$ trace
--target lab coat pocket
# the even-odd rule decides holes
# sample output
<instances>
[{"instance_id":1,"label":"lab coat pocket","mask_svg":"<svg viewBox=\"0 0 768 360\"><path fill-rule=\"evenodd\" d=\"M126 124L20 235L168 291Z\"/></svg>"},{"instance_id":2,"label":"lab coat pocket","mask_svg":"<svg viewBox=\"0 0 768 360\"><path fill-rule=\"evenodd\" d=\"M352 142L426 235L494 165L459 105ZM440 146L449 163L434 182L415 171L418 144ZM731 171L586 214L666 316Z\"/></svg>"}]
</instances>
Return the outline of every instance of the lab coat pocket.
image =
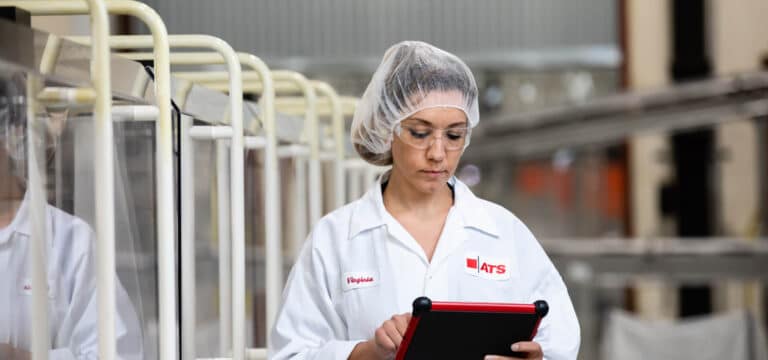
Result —
<instances>
[{"instance_id":1,"label":"lab coat pocket","mask_svg":"<svg viewBox=\"0 0 768 360\"><path fill-rule=\"evenodd\" d=\"M519 302L525 300L525 297L521 296L521 289L522 285L519 278L512 278L500 280L482 278L466 274L462 274L461 298L471 301L480 302Z\"/></svg>"},{"instance_id":2,"label":"lab coat pocket","mask_svg":"<svg viewBox=\"0 0 768 360\"><path fill-rule=\"evenodd\" d=\"M342 295L345 317L347 321L349 334L348 335L350 339L367 339L371 337L374 331L380 324L385 319L393 314L384 315L381 313L382 307L380 303L382 298L381 289L379 281L378 272L356 271L352 272L344 272L342 281L343 295Z\"/></svg>"},{"instance_id":3,"label":"lab coat pocket","mask_svg":"<svg viewBox=\"0 0 768 360\"><path fill-rule=\"evenodd\" d=\"M24 277L19 279L17 286L18 295L32 297L32 279L29 277ZM49 278L47 282L47 296L50 301L56 298L56 294L57 292L55 279L51 279Z\"/></svg>"},{"instance_id":4,"label":"lab coat pocket","mask_svg":"<svg viewBox=\"0 0 768 360\"><path fill-rule=\"evenodd\" d=\"M28 273L17 278L16 285L15 300L12 300L13 304L13 313L14 333L13 337L15 346L24 348L31 345L31 321L33 314L33 285L32 280ZM49 275L46 282L47 292L46 296L48 313L48 320L51 331L50 335L52 338L54 334L53 330L60 321L61 315L59 309L62 306L58 300L60 294L58 287L58 278L54 275Z\"/></svg>"}]
</instances>

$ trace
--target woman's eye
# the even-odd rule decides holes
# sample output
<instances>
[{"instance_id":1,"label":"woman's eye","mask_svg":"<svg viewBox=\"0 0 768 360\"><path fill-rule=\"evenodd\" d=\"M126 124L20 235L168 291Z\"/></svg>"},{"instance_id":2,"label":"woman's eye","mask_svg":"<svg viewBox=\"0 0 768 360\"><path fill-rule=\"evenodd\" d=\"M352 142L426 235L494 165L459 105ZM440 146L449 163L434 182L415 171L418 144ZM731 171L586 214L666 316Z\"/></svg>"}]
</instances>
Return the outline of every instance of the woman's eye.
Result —
<instances>
[{"instance_id":1,"label":"woman's eye","mask_svg":"<svg viewBox=\"0 0 768 360\"><path fill-rule=\"evenodd\" d=\"M409 129L409 131L410 135L417 139L423 139L429 136L431 134L427 131L418 131L413 129Z\"/></svg>"},{"instance_id":2,"label":"woman's eye","mask_svg":"<svg viewBox=\"0 0 768 360\"><path fill-rule=\"evenodd\" d=\"M447 132L446 135L450 140L459 140L461 139L466 135L462 132L457 132L453 131L455 132Z\"/></svg>"}]
</instances>

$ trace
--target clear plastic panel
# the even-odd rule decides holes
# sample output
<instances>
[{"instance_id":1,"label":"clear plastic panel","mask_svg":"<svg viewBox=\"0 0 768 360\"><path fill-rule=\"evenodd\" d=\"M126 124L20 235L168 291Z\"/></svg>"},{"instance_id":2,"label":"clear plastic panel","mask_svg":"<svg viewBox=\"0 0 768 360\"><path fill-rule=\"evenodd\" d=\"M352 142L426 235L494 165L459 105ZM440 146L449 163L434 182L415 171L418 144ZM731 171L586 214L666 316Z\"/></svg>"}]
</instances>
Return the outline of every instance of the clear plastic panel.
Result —
<instances>
[{"instance_id":1,"label":"clear plastic panel","mask_svg":"<svg viewBox=\"0 0 768 360\"><path fill-rule=\"evenodd\" d=\"M197 357L213 357L226 356L231 350L232 328L222 329L222 301L227 301L223 308L229 309L231 318L231 297L227 294L220 296L222 290L231 290L229 285L222 283L220 274L223 251L231 251L231 247L226 246L220 236L222 228L231 230L232 223L222 224L219 211L224 206L225 213L229 213L231 190L229 186L230 150L225 140L217 144L208 140L194 140L194 180L195 198L194 209L196 310L195 351ZM264 239L263 150L252 150L245 153L245 249L246 280L245 338L247 347L264 347L266 342L266 331L264 317L265 310ZM227 338L229 342L221 344L221 338ZM220 181L226 181L226 186L220 187ZM243 256L243 254L232 254L232 256ZM231 241L230 235L224 241Z\"/></svg>"},{"instance_id":2,"label":"clear plastic panel","mask_svg":"<svg viewBox=\"0 0 768 360\"><path fill-rule=\"evenodd\" d=\"M231 344L220 349L220 304L222 300L220 296L219 257L220 252L218 230L219 225L218 212L217 171L216 164L217 156L215 143L211 141L193 141L194 147L194 219L195 249L196 319L196 356L201 357L213 357L222 356L225 351L230 348Z\"/></svg>"},{"instance_id":3,"label":"clear plastic panel","mask_svg":"<svg viewBox=\"0 0 768 360\"><path fill-rule=\"evenodd\" d=\"M262 348L266 346L266 334L271 329L266 329L265 313L266 315L265 256L265 211L271 211L265 208L264 182L265 178L264 165L264 150L251 150L246 152L245 163L245 237L246 260L245 265L246 272L245 276L246 284L246 318L245 322L246 346L250 348Z\"/></svg>"},{"instance_id":4,"label":"clear plastic panel","mask_svg":"<svg viewBox=\"0 0 768 360\"><path fill-rule=\"evenodd\" d=\"M99 315L96 274L97 246L99 241L95 232L95 217L104 205L96 203L94 188L94 120L89 107L47 106L41 103L33 104L35 118L28 122L27 108L30 103L26 88L29 83L32 95L43 88L43 82L24 72L10 71L10 67L0 67L0 194L0 263L3 293L0 299L0 358L26 358L32 347L35 314L32 310L35 268L30 256L36 231L32 191L27 188L31 158L27 143L35 146L42 198L45 245L43 266L48 288L48 348L50 358L98 356L98 323ZM114 124L115 142L114 165L115 211L116 307L108 310L115 315L115 332L118 357L124 359L156 358L156 337L152 335L157 323L154 212L153 123L125 122ZM35 142L26 141L30 135L35 135Z\"/></svg>"}]
</instances>

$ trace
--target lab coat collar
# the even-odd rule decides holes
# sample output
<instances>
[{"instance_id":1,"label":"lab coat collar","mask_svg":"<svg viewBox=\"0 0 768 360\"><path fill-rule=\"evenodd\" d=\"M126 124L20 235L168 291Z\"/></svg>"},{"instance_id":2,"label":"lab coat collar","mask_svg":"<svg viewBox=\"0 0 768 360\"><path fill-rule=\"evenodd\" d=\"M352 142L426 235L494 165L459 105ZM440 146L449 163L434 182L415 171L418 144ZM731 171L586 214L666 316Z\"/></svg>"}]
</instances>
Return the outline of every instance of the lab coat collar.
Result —
<instances>
[{"instance_id":1,"label":"lab coat collar","mask_svg":"<svg viewBox=\"0 0 768 360\"><path fill-rule=\"evenodd\" d=\"M29 224L28 208L27 203L28 203L26 194L22 200L11 222L1 231L8 236L0 236L0 243L4 243L10 239L12 234L17 233L29 236L31 232Z\"/></svg>"},{"instance_id":2,"label":"lab coat collar","mask_svg":"<svg viewBox=\"0 0 768 360\"><path fill-rule=\"evenodd\" d=\"M28 191L24 197L15 217L10 226L13 231L27 236L31 236L31 221L29 212L30 208L29 203L29 196Z\"/></svg>"},{"instance_id":3,"label":"lab coat collar","mask_svg":"<svg viewBox=\"0 0 768 360\"><path fill-rule=\"evenodd\" d=\"M375 185L369 189L357 203L352 214L350 229L350 238L353 238L361 232L385 225L385 209L383 203L383 197L381 189L382 182L387 180L389 171L379 177Z\"/></svg>"},{"instance_id":4,"label":"lab coat collar","mask_svg":"<svg viewBox=\"0 0 768 360\"><path fill-rule=\"evenodd\" d=\"M473 228L498 238L499 234L495 224L489 215L482 200L476 197L466 185L453 176L448 183L453 186L455 195L454 208L462 218L464 227ZM350 237L352 238L364 231L386 225L386 210L383 204L383 197L380 185L389 178L389 171L381 175L376 183L359 201L353 212L350 228Z\"/></svg>"},{"instance_id":5,"label":"lab coat collar","mask_svg":"<svg viewBox=\"0 0 768 360\"><path fill-rule=\"evenodd\" d=\"M18 209L14 218L7 228L10 230L11 234L17 234L25 236L27 238L31 238L31 220L29 212L30 209L29 204L29 197L27 192L24 197L21 204ZM46 225L46 243L53 244L53 221L49 207L51 206L46 203L45 208L44 221ZM7 241L11 238L9 237L4 237L4 239L0 239L0 243Z\"/></svg>"},{"instance_id":6,"label":"lab coat collar","mask_svg":"<svg viewBox=\"0 0 768 360\"><path fill-rule=\"evenodd\" d=\"M453 176L449 182L453 185L455 197L454 206L462 218L464 223L464 227L473 228L498 238L499 233L495 223L487 210L487 205L483 200L476 197L466 185Z\"/></svg>"}]
</instances>

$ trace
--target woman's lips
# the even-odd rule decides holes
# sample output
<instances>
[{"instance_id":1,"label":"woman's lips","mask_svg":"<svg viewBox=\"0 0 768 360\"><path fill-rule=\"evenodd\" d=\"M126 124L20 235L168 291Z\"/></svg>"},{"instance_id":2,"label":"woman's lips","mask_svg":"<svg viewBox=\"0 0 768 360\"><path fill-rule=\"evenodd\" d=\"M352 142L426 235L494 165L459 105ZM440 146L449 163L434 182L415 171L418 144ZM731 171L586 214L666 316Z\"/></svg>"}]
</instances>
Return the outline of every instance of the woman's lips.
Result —
<instances>
[{"instance_id":1,"label":"woman's lips","mask_svg":"<svg viewBox=\"0 0 768 360\"><path fill-rule=\"evenodd\" d=\"M437 170L439 171L427 170L422 170L421 172L425 174L429 177L436 178L443 176L446 172L447 171L443 171Z\"/></svg>"}]
</instances>

